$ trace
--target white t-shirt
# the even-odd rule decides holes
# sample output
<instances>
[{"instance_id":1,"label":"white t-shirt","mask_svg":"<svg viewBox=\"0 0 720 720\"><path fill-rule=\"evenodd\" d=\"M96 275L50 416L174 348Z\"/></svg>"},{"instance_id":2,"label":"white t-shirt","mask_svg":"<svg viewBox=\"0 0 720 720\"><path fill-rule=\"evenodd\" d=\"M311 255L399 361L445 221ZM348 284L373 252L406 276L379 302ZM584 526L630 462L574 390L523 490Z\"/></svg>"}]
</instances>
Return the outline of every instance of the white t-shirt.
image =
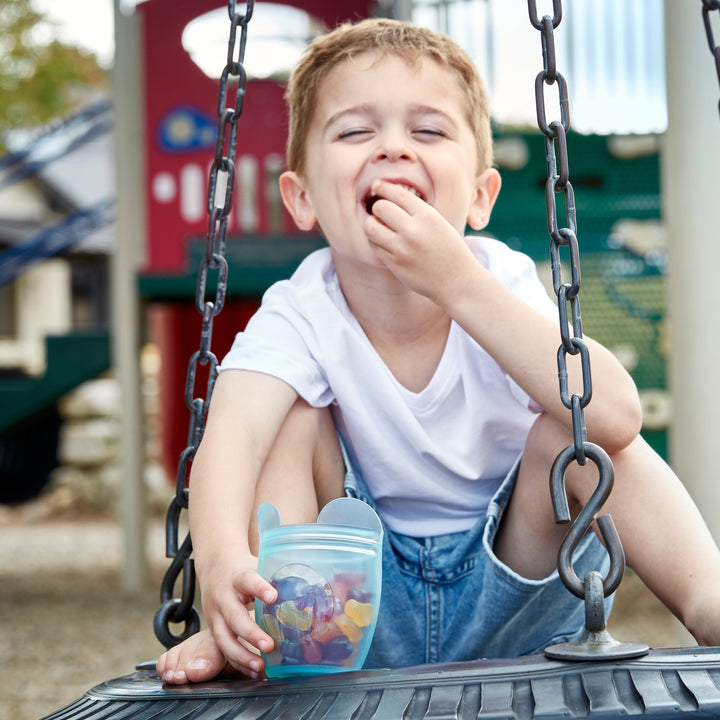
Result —
<instances>
[{"instance_id":1,"label":"white t-shirt","mask_svg":"<svg viewBox=\"0 0 720 720\"><path fill-rule=\"evenodd\" d=\"M424 537L466 530L475 523L521 451L538 409L529 397L469 335L452 322L444 354L429 384L419 394L408 390L398 382L376 352L350 310L341 291L328 247L308 256L289 280L278 282L266 291L260 307L222 362L220 370L239 368L270 374L290 384L312 407L329 406L354 467L359 470L375 501L378 511L390 529L408 535ZM477 259L510 290L539 311L557 319L557 310L538 278L534 264L527 256L509 249L504 243L485 237L466 238Z\"/></svg>"}]
</instances>

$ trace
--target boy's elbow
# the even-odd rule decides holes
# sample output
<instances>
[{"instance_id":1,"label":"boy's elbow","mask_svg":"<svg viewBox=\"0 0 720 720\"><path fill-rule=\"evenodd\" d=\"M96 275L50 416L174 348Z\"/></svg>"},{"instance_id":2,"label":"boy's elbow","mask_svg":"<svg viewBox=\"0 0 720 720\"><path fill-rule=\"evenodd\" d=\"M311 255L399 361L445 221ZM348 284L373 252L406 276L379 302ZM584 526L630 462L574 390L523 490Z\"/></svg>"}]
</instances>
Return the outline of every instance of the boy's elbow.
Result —
<instances>
[{"instance_id":1,"label":"boy's elbow","mask_svg":"<svg viewBox=\"0 0 720 720\"><path fill-rule=\"evenodd\" d=\"M631 445L638 437L640 433L641 424L626 423L617 428L615 432L612 433L610 438L605 447L606 451L610 454L621 452Z\"/></svg>"},{"instance_id":2,"label":"boy's elbow","mask_svg":"<svg viewBox=\"0 0 720 720\"><path fill-rule=\"evenodd\" d=\"M637 390L633 383L632 391L629 395L627 403L627 407L624 413L625 420L624 425L623 443L622 448L629 446L638 436L641 432L643 420L643 413L639 395Z\"/></svg>"},{"instance_id":3,"label":"boy's elbow","mask_svg":"<svg viewBox=\"0 0 720 720\"><path fill-rule=\"evenodd\" d=\"M604 430L599 438L594 441L610 454L622 451L635 441L640 433L642 426L642 407L637 393L633 393L634 397L627 398L626 402L615 405L608 417L608 421L604 425Z\"/></svg>"}]
</instances>

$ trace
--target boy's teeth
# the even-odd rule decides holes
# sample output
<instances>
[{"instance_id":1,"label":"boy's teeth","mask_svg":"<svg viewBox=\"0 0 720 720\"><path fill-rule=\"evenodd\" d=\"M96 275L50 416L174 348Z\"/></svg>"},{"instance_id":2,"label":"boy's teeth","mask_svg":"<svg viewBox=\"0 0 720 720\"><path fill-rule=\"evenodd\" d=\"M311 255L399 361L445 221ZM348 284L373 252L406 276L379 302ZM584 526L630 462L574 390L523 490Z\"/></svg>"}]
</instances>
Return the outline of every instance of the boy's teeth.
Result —
<instances>
[{"instance_id":1,"label":"boy's teeth","mask_svg":"<svg viewBox=\"0 0 720 720\"><path fill-rule=\"evenodd\" d=\"M412 193L418 197L421 197L418 191L414 188L410 186L401 183L397 183L399 186L407 190Z\"/></svg>"}]
</instances>

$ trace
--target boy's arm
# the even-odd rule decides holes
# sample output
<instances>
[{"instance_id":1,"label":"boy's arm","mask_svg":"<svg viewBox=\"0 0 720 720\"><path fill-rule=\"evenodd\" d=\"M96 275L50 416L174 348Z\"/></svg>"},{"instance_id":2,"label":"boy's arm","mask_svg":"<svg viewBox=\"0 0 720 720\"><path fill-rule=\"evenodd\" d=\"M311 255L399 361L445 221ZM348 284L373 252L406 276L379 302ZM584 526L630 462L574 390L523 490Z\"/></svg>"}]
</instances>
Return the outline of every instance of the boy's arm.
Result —
<instances>
[{"instance_id":1,"label":"boy's arm","mask_svg":"<svg viewBox=\"0 0 720 720\"><path fill-rule=\"evenodd\" d=\"M560 342L559 325L517 297L477 261L462 236L437 210L403 188L383 183L382 196L390 202L378 201L373 207L373 217L368 218L366 230L379 258L408 288L429 298L439 305L494 358L503 369L546 411L567 427L572 427L571 413L561 402L558 383L557 352ZM641 422L641 407L634 383L617 359L605 348L585 337L589 349L594 398L585 409L588 438L610 452L627 446L639 433ZM580 360L578 355L567 358L570 395L583 392Z\"/></svg>"},{"instance_id":2,"label":"boy's arm","mask_svg":"<svg viewBox=\"0 0 720 720\"><path fill-rule=\"evenodd\" d=\"M189 517L197 572L201 587L204 614L217 643L229 663L246 674L262 666L261 658L238 641L242 638L253 647L270 651L273 642L254 622L246 607L256 596L272 603L276 591L256 573L257 563L250 550L248 532L255 501L255 488L260 471L283 421L297 397L295 390L281 380L268 375L240 370L228 370L220 374L215 385L204 434L191 469Z\"/></svg>"},{"instance_id":3,"label":"boy's arm","mask_svg":"<svg viewBox=\"0 0 720 720\"><path fill-rule=\"evenodd\" d=\"M541 407L567 427L572 428L572 414L562 403L559 392L557 354L560 343L559 323L532 308L510 291L472 257L464 274L466 280L453 291L449 291L439 302L460 326L464 328ZM642 414L636 387L630 376L611 352L590 338L584 337L589 353L593 393L592 400L585 409L588 438L610 452L624 448L631 443L640 431ZM580 354L566 357L570 395L584 392Z\"/></svg>"}]
</instances>

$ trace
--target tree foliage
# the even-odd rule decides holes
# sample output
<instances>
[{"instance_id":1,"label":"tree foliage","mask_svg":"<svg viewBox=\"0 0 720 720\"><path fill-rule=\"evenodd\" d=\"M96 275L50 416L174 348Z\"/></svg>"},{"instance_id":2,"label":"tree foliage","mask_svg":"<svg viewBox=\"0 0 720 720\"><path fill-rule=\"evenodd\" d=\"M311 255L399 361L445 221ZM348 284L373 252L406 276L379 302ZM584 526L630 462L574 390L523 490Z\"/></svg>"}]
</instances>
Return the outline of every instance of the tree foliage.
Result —
<instances>
[{"instance_id":1,"label":"tree foliage","mask_svg":"<svg viewBox=\"0 0 720 720\"><path fill-rule=\"evenodd\" d=\"M28 128L38 126L66 113L78 105L89 89L106 87L107 79L94 54L52 38L48 21L32 7L31 0L0 0L0 145L5 132L14 128Z\"/></svg>"}]
</instances>

